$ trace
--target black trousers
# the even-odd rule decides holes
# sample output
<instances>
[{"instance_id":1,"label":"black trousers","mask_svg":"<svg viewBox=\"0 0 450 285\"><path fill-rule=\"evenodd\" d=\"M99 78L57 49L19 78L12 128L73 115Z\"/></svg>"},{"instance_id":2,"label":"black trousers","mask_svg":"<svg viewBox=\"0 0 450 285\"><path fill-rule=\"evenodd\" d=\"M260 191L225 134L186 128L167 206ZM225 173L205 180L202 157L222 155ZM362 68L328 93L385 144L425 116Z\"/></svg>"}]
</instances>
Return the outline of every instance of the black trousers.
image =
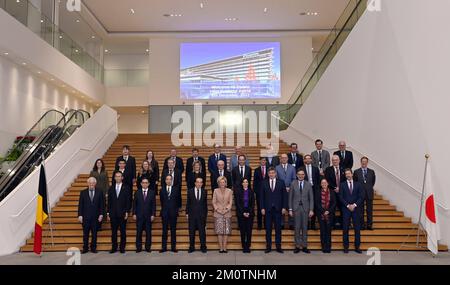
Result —
<instances>
[{"instance_id":1,"label":"black trousers","mask_svg":"<svg viewBox=\"0 0 450 285\"><path fill-rule=\"evenodd\" d=\"M152 238L152 224L151 219L152 218L149 217L145 218L138 218L136 221L136 230L137 228L136 237L136 250L142 250L142 234L144 230L146 234L145 247L146 250L151 250Z\"/></svg>"},{"instance_id":2,"label":"black trousers","mask_svg":"<svg viewBox=\"0 0 450 285\"><path fill-rule=\"evenodd\" d=\"M243 217L238 217L238 221L240 232L242 248L244 250L249 250L251 246L251 244L253 225L254 218L255 217L251 216L249 218Z\"/></svg>"},{"instance_id":3,"label":"black trousers","mask_svg":"<svg viewBox=\"0 0 450 285\"><path fill-rule=\"evenodd\" d=\"M170 227L171 237L171 249L176 249L176 233L177 219L177 215L168 215L164 217L162 217L162 249L167 249L167 245L168 233Z\"/></svg>"},{"instance_id":4,"label":"black trousers","mask_svg":"<svg viewBox=\"0 0 450 285\"><path fill-rule=\"evenodd\" d=\"M256 196L257 214L256 213L257 221L257 226L259 229L263 227L263 217L261 211L260 196L259 192L256 192Z\"/></svg>"},{"instance_id":5,"label":"black trousers","mask_svg":"<svg viewBox=\"0 0 450 285\"><path fill-rule=\"evenodd\" d=\"M278 211L274 208L270 209L266 209L265 221L266 223L266 247L270 249L271 249L272 243L272 226L274 223L275 227L275 242L277 247L281 247L281 243L282 239L281 231L282 213L281 211Z\"/></svg>"},{"instance_id":6,"label":"black trousers","mask_svg":"<svg viewBox=\"0 0 450 285\"><path fill-rule=\"evenodd\" d=\"M368 227L372 227L373 225L373 199L369 199L366 197L362 206L360 210L360 218L361 226L364 226L364 224ZM365 222L364 215L366 212L366 224Z\"/></svg>"},{"instance_id":7,"label":"black trousers","mask_svg":"<svg viewBox=\"0 0 450 285\"><path fill-rule=\"evenodd\" d=\"M112 248L113 250L117 250L118 243L117 242L117 232L120 228L121 239L120 237L120 250L125 250L126 246L126 225L127 221L123 217L119 218L115 217L111 217L111 226L112 234L111 238L112 242Z\"/></svg>"},{"instance_id":8,"label":"black trousers","mask_svg":"<svg viewBox=\"0 0 450 285\"><path fill-rule=\"evenodd\" d=\"M189 226L189 238L190 244L189 249L195 250L195 233L198 229L200 241L200 245L202 250L206 250L206 229L205 231L206 220L200 217L191 217L191 215L190 215L188 220Z\"/></svg>"},{"instance_id":9,"label":"black trousers","mask_svg":"<svg viewBox=\"0 0 450 285\"><path fill-rule=\"evenodd\" d=\"M333 220L334 222L334 228L337 229L341 229L339 228L343 227L343 206L339 198L337 198L336 201L336 209L334 215L335 215ZM336 216L336 214L339 210L340 215L338 216ZM336 193L337 196L340 194Z\"/></svg>"},{"instance_id":10,"label":"black trousers","mask_svg":"<svg viewBox=\"0 0 450 285\"><path fill-rule=\"evenodd\" d=\"M357 208L352 212L351 212L347 209L342 209L343 217L343 241L344 249L348 249L349 247L349 232L350 222L352 221L353 226L355 235L355 248L358 249L360 248L360 222L359 217L360 219L360 214Z\"/></svg>"},{"instance_id":11,"label":"black trousers","mask_svg":"<svg viewBox=\"0 0 450 285\"><path fill-rule=\"evenodd\" d=\"M91 244L90 246L91 250L96 250L97 244L97 242L98 220L94 218L95 219L85 220L83 218L83 225L82 223L83 231L83 250L88 250L89 248L89 236L91 232Z\"/></svg>"},{"instance_id":12,"label":"black trousers","mask_svg":"<svg viewBox=\"0 0 450 285\"><path fill-rule=\"evenodd\" d=\"M332 245L332 236L333 220L330 216L328 221L323 219L319 216L320 231L320 235L321 245L323 251L331 251Z\"/></svg>"}]
</instances>

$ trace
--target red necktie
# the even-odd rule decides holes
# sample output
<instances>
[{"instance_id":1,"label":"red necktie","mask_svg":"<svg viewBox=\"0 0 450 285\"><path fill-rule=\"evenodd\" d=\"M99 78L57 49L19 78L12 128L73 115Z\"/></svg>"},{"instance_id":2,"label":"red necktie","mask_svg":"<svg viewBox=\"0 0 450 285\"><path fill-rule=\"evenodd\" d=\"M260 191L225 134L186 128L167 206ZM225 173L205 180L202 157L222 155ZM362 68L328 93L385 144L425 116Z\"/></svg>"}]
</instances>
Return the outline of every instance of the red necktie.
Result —
<instances>
[{"instance_id":1,"label":"red necktie","mask_svg":"<svg viewBox=\"0 0 450 285\"><path fill-rule=\"evenodd\" d=\"M265 177L266 174L265 173L265 167L262 167L262 175L264 179Z\"/></svg>"},{"instance_id":2,"label":"red necktie","mask_svg":"<svg viewBox=\"0 0 450 285\"><path fill-rule=\"evenodd\" d=\"M352 196L353 190L353 185L351 181L349 182L350 184L350 188L349 186L350 193Z\"/></svg>"}]
</instances>

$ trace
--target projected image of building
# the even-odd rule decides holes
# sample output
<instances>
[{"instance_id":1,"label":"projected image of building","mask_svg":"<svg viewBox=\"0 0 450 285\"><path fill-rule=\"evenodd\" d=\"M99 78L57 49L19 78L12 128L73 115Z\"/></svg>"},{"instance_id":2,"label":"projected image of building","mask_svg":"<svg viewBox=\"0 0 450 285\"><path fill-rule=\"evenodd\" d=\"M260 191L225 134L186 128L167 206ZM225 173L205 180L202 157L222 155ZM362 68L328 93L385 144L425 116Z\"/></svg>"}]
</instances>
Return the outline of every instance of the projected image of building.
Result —
<instances>
[{"instance_id":1,"label":"projected image of building","mask_svg":"<svg viewBox=\"0 0 450 285\"><path fill-rule=\"evenodd\" d=\"M261 50L198 65L180 70L181 90L181 94L183 98L192 99L210 99L223 97L232 99L239 98L274 98L279 97L280 81L279 76L274 71L274 48L270 48Z\"/></svg>"}]
</instances>

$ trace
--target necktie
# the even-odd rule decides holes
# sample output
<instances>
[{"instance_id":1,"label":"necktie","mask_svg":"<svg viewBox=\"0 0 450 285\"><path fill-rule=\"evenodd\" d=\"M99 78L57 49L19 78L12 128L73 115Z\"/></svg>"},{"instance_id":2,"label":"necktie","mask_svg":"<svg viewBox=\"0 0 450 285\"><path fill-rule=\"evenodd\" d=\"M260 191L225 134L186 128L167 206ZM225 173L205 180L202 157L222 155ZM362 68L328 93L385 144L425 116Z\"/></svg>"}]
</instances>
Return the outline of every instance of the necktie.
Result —
<instances>
[{"instance_id":1,"label":"necktie","mask_svg":"<svg viewBox=\"0 0 450 285\"><path fill-rule=\"evenodd\" d=\"M219 154L216 154L216 161L219 161Z\"/></svg>"},{"instance_id":2,"label":"necktie","mask_svg":"<svg viewBox=\"0 0 450 285\"><path fill-rule=\"evenodd\" d=\"M147 190L144 190L143 192L144 202L146 200L147 196Z\"/></svg>"},{"instance_id":3,"label":"necktie","mask_svg":"<svg viewBox=\"0 0 450 285\"><path fill-rule=\"evenodd\" d=\"M273 193L274 189L274 179L271 179L271 190Z\"/></svg>"},{"instance_id":4,"label":"necktie","mask_svg":"<svg viewBox=\"0 0 450 285\"><path fill-rule=\"evenodd\" d=\"M287 168L286 165L283 165L283 168L286 175Z\"/></svg>"},{"instance_id":5,"label":"necktie","mask_svg":"<svg viewBox=\"0 0 450 285\"><path fill-rule=\"evenodd\" d=\"M197 190L197 196L196 194L197 198L196 196L198 202L200 199L200 193L198 188Z\"/></svg>"},{"instance_id":6,"label":"necktie","mask_svg":"<svg viewBox=\"0 0 450 285\"><path fill-rule=\"evenodd\" d=\"M299 187L301 193L303 189L303 182L299 180Z\"/></svg>"},{"instance_id":7,"label":"necktie","mask_svg":"<svg viewBox=\"0 0 450 285\"><path fill-rule=\"evenodd\" d=\"M265 177L265 167L262 167L262 175L264 179Z\"/></svg>"},{"instance_id":8,"label":"necktie","mask_svg":"<svg viewBox=\"0 0 450 285\"><path fill-rule=\"evenodd\" d=\"M116 187L116 193L117 199L119 197L120 193L120 187L118 184Z\"/></svg>"},{"instance_id":9,"label":"necktie","mask_svg":"<svg viewBox=\"0 0 450 285\"><path fill-rule=\"evenodd\" d=\"M336 166L335 168L336 182L336 187L339 187L340 183L340 177L339 170Z\"/></svg>"},{"instance_id":10,"label":"necktie","mask_svg":"<svg viewBox=\"0 0 450 285\"><path fill-rule=\"evenodd\" d=\"M307 172L308 180L311 184L312 183L311 170L311 166L310 164L307 168Z\"/></svg>"},{"instance_id":11,"label":"necktie","mask_svg":"<svg viewBox=\"0 0 450 285\"><path fill-rule=\"evenodd\" d=\"M343 151L342 150L341 155L344 161L345 157L345 151Z\"/></svg>"},{"instance_id":12,"label":"necktie","mask_svg":"<svg viewBox=\"0 0 450 285\"><path fill-rule=\"evenodd\" d=\"M296 155L292 154L293 164L296 164Z\"/></svg>"},{"instance_id":13,"label":"necktie","mask_svg":"<svg viewBox=\"0 0 450 285\"><path fill-rule=\"evenodd\" d=\"M90 192L90 198L91 202L93 202L94 196L94 190L92 189L88 192Z\"/></svg>"},{"instance_id":14,"label":"necktie","mask_svg":"<svg viewBox=\"0 0 450 285\"><path fill-rule=\"evenodd\" d=\"M170 200L171 192L171 187L169 187L171 186L167 187L167 193Z\"/></svg>"},{"instance_id":15,"label":"necktie","mask_svg":"<svg viewBox=\"0 0 450 285\"><path fill-rule=\"evenodd\" d=\"M366 183L367 173L367 169L363 169L363 173L364 183Z\"/></svg>"},{"instance_id":16,"label":"necktie","mask_svg":"<svg viewBox=\"0 0 450 285\"><path fill-rule=\"evenodd\" d=\"M222 169L219 173L220 175L218 176L223 176L223 171Z\"/></svg>"},{"instance_id":17,"label":"necktie","mask_svg":"<svg viewBox=\"0 0 450 285\"><path fill-rule=\"evenodd\" d=\"M349 188L351 196L353 192L353 185L351 180L349 183Z\"/></svg>"},{"instance_id":18,"label":"necktie","mask_svg":"<svg viewBox=\"0 0 450 285\"><path fill-rule=\"evenodd\" d=\"M322 155L320 150L319 152L319 166L321 169L322 165Z\"/></svg>"},{"instance_id":19,"label":"necktie","mask_svg":"<svg viewBox=\"0 0 450 285\"><path fill-rule=\"evenodd\" d=\"M242 165L240 168L240 173L242 178L244 178L244 173Z\"/></svg>"}]
</instances>

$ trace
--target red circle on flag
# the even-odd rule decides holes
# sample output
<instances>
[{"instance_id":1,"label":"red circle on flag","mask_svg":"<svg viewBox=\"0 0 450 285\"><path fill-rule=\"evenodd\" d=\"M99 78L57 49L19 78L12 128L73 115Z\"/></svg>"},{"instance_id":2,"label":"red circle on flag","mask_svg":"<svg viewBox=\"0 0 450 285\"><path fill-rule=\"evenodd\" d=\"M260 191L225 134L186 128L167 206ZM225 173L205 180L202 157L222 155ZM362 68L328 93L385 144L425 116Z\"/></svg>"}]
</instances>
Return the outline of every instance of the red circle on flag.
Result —
<instances>
[{"instance_id":1,"label":"red circle on flag","mask_svg":"<svg viewBox=\"0 0 450 285\"><path fill-rule=\"evenodd\" d=\"M435 196L431 195L426 199L425 206L425 212L427 217L432 223L436 223L435 209L434 206L434 197Z\"/></svg>"}]
</instances>

